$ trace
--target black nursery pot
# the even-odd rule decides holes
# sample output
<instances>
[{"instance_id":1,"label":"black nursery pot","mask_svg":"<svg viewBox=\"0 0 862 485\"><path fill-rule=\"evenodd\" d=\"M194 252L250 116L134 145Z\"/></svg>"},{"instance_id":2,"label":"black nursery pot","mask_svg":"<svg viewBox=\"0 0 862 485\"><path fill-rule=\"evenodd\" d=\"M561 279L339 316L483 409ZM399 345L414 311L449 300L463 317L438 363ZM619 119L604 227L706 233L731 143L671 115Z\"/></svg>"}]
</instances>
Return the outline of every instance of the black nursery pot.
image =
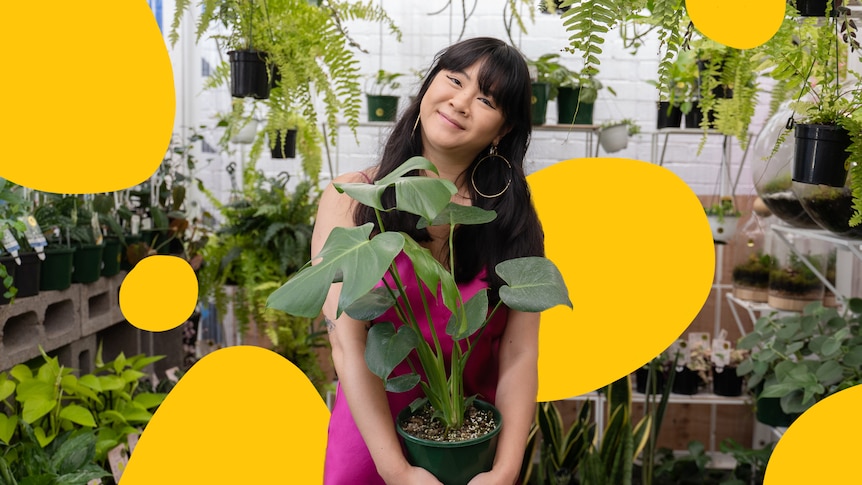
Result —
<instances>
[{"instance_id":1,"label":"black nursery pot","mask_svg":"<svg viewBox=\"0 0 862 485\"><path fill-rule=\"evenodd\" d=\"M836 187L844 187L848 175L844 165L848 155L847 150L851 142L849 134L843 127L835 125L797 124L795 130L796 144L792 180L803 183Z\"/></svg>"},{"instance_id":2,"label":"black nursery pot","mask_svg":"<svg viewBox=\"0 0 862 485\"><path fill-rule=\"evenodd\" d=\"M635 371L635 375L636 391L645 394L647 393L647 382L650 369L641 367ZM654 378L656 379L656 394L663 394L666 384L666 377L663 371L659 370L655 374Z\"/></svg>"},{"instance_id":3,"label":"black nursery pot","mask_svg":"<svg viewBox=\"0 0 862 485\"><path fill-rule=\"evenodd\" d=\"M681 125L683 116L682 112L678 106L671 106L670 102L662 101L658 103L657 129L666 128L679 128Z\"/></svg>"},{"instance_id":4,"label":"black nursery pot","mask_svg":"<svg viewBox=\"0 0 862 485\"><path fill-rule=\"evenodd\" d=\"M14 277L14 285L18 291L15 298L20 298L34 296L38 295L40 290L40 281L41 261L36 252L20 253L21 264L16 269Z\"/></svg>"},{"instance_id":5,"label":"black nursery pot","mask_svg":"<svg viewBox=\"0 0 862 485\"><path fill-rule=\"evenodd\" d=\"M736 367L727 367L720 369L713 367L712 371L713 381L713 393L717 395L734 397L742 395L743 387L743 378L737 375Z\"/></svg>"},{"instance_id":6,"label":"black nursery pot","mask_svg":"<svg viewBox=\"0 0 862 485\"><path fill-rule=\"evenodd\" d=\"M701 379L697 371L685 367L680 370L678 370L674 378L674 381L671 389L673 393L677 394L690 395L697 394L701 380Z\"/></svg>"},{"instance_id":7,"label":"black nursery pot","mask_svg":"<svg viewBox=\"0 0 862 485\"><path fill-rule=\"evenodd\" d=\"M806 17L825 17L828 0L795 0L795 6L801 16ZM843 2L840 0L832 0L832 5L829 17L838 17L838 7L842 6Z\"/></svg>"},{"instance_id":8,"label":"black nursery pot","mask_svg":"<svg viewBox=\"0 0 862 485\"><path fill-rule=\"evenodd\" d=\"M690 111L684 115L685 128L694 129L699 128L703 118L703 114L698 102L696 101L692 103L692 107Z\"/></svg>"},{"instance_id":9,"label":"black nursery pot","mask_svg":"<svg viewBox=\"0 0 862 485\"><path fill-rule=\"evenodd\" d=\"M284 143L282 143L282 135L280 131L276 133L274 145L271 151L271 157L275 159L294 158L296 157L296 142L297 130L288 130L284 137Z\"/></svg>"},{"instance_id":10,"label":"black nursery pot","mask_svg":"<svg viewBox=\"0 0 862 485\"><path fill-rule=\"evenodd\" d=\"M269 98L271 84L268 78L266 61L267 53L258 51L228 51L231 70L231 96L240 98L251 97L258 99L265 99Z\"/></svg>"}]
</instances>

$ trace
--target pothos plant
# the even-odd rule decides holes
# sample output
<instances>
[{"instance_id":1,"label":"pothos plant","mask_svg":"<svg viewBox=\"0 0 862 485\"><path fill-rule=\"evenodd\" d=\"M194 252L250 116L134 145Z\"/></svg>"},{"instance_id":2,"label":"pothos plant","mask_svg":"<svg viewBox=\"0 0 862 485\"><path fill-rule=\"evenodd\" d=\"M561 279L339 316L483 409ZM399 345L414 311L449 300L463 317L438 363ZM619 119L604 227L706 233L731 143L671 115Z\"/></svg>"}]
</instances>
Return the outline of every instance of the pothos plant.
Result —
<instances>
[{"instance_id":1,"label":"pothos plant","mask_svg":"<svg viewBox=\"0 0 862 485\"><path fill-rule=\"evenodd\" d=\"M463 372L473 347L491 317L504 305L514 310L540 312L560 304L572 306L561 274L550 260L540 257L516 258L499 263L495 270L505 283L499 290L500 301L489 310L488 289L481 290L465 302L455 282L454 268L448 269L408 235L383 229L371 238L374 224L368 223L358 227L333 229L316 258L317 264L308 264L269 297L267 306L295 315L314 317L319 315L330 286L335 282L342 283L336 318L343 312L358 320L371 321L393 307L401 323L399 327L388 321L373 324L368 333L365 359L369 369L383 380L388 391L403 392L420 385L425 394L410 405L415 410L428 402L434 410L434 415L448 430L459 429L475 396L464 396ZM412 157L390 174L373 184L359 183L335 184L337 190L374 209L377 214L390 210L403 211L420 216L420 226L449 225L449 261L456 261L451 242L457 224L487 224L497 216L494 212L471 206L467 207L449 202L457 190L454 184L444 179L409 175L414 170L438 171L431 162L421 157ZM393 260L403 251L415 269L417 281L435 296L440 292L444 304L452 314L445 331L455 342L448 363L443 355L427 302L415 309L406 297L406 284ZM417 372L390 378L391 371L414 351L426 376L424 381ZM393 186L397 200L394 207L384 207L380 196ZM433 343L423 340L418 315L426 315ZM394 283L379 284L387 273Z\"/></svg>"}]
</instances>

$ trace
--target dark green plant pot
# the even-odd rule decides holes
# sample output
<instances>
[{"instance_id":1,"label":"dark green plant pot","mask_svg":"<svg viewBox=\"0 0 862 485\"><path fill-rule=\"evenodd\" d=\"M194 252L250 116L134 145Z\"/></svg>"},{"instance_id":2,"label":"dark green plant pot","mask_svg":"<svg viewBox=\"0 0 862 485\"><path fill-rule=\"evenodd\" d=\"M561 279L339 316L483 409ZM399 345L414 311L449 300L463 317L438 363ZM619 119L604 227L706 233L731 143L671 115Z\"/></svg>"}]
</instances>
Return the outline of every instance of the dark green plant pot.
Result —
<instances>
[{"instance_id":1,"label":"dark green plant pot","mask_svg":"<svg viewBox=\"0 0 862 485\"><path fill-rule=\"evenodd\" d=\"M677 128L681 127L683 114L679 107L680 106L672 106L668 101L662 101L658 103L657 112L657 129L666 128Z\"/></svg>"},{"instance_id":2,"label":"dark green plant pot","mask_svg":"<svg viewBox=\"0 0 862 485\"><path fill-rule=\"evenodd\" d=\"M766 425L776 427L789 427L799 415L791 415L784 412L781 407L780 402L780 398L762 398L758 397L756 400L756 409L755 416L758 421Z\"/></svg>"},{"instance_id":3,"label":"dark green plant pot","mask_svg":"<svg viewBox=\"0 0 862 485\"><path fill-rule=\"evenodd\" d=\"M795 128L795 155L792 176L793 181L802 183L835 187L844 187L847 177L847 171L845 167L845 162L848 156L847 149L851 142L849 132L841 126L833 125L797 124Z\"/></svg>"},{"instance_id":4,"label":"dark green plant pot","mask_svg":"<svg viewBox=\"0 0 862 485\"><path fill-rule=\"evenodd\" d=\"M102 259L103 264L101 272L101 275L108 277L118 274L120 270L121 250L120 240L115 237L108 237L110 238L105 238Z\"/></svg>"},{"instance_id":5,"label":"dark green plant pot","mask_svg":"<svg viewBox=\"0 0 862 485\"><path fill-rule=\"evenodd\" d=\"M91 283L97 281L101 275L104 244L98 245L82 245L77 247L73 255L73 264L72 281L76 283Z\"/></svg>"},{"instance_id":6,"label":"dark green plant pot","mask_svg":"<svg viewBox=\"0 0 862 485\"><path fill-rule=\"evenodd\" d=\"M13 277L13 281L14 281L14 277L17 266L14 259L10 254L6 256L0 257L0 264L3 264L5 266L7 274ZM7 304L11 300L2 296L6 293L7 289L0 280L0 305Z\"/></svg>"},{"instance_id":7,"label":"dark green plant pot","mask_svg":"<svg viewBox=\"0 0 862 485\"><path fill-rule=\"evenodd\" d=\"M45 249L46 258L42 263L40 279L40 289L44 291L63 290L69 288L72 282L73 261L74 247L64 247L49 247Z\"/></svg>"},{"instance_id":8,"label":"dark green plant pot","mask_svg":"<svg viewBox=\"0 0 862 485\"><path fill-rule=\"evenodd\" d=\"M793 2L801 17L825 17L827 5L829 2L826 0L796 0ZM843 4L842 0L832 0L832 4L829 17L838 17L838 11L837 7Z\"/></svg>"},{"instance_id":9,"label":"dark green plant pot","mask_svg":"<svg viewBox=\"0 0 862 485\"><path fill-rule=\"evenodd\" d=\"M580 88L574 88L560 87L558 91L557 105L558 111L558 124L565 124L588 125L593 124L593 113L594 103L578 103L579 99Z\"/></svg>"},{"instance_id":10,"label":"dark green plant pot","mask_svg":"<svg viewBox=\"0 0 862 485\"><path fill-rule=\"evenodd\" d=\"M368 107L368 121L394 121L397 115L398 101L398 97L389 95L366 95Z\"/></svg>"},{"instance_id":11,"label":"dark green plant pot","mask_svg":"<svg viewBox=\"0 0 862 485\"><path fill-rule=\"evenodd\" d=\"M484 410L491 410L498 425L491 433L476 439L459 442L438 442L416 438L406 433L399 424L411 415L410 408L406 408L400 412L397 418L397 431L404 441L408 463L426 469L445 485L465 485L475 476L492 468L500 430L502 425L502 415L492 404L475 399L474 404L478 408Z\"/></svg>"},{"instance_id":12,"label":"dark green plant pot","mask_svg":"<svg viewBox=\"0 0 862 485\"><path fill-rule=\"evenodd\" d=\"M16 298L21 298L39 295L40 287L40 281L41 261L36 252L19 253L21 263L16 269L13 283L17 290Z\"/></svg>"},{"instance_id":13,"label":"dark green plant pot","mask_svg":"<svg viewBox=\"0 0 862 485\"><path fill-rule=\"evenodd\" d=\"M531 119L533 125L544 125L546 122L546 118L547 106L550 88L549 84L534 82L532 85L531 110Z\"/></svg>"},{"instance_id":14,"label":"dark green plant pot","mask_svg":"<svg viewBox=\"0 0 862 485\"><path fill-rule=\"evenodd\" d=\"M165 255L170 254L171 245L172 241L169 241L170 237L167 230L161 230L150 229L141 231L141 242L146 243L151 248L156 249L158 254Z\"/></svg>"}]
</instances>

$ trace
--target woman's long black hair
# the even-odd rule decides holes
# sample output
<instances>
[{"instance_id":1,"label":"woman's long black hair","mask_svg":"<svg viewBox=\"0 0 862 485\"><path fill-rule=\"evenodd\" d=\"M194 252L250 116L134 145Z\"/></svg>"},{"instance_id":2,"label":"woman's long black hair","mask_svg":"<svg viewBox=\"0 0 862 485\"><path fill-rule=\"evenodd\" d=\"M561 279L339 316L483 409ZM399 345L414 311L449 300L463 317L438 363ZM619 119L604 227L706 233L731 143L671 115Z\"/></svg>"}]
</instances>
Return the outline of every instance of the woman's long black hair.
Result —
<instances>
[{"instance_id":1,"label":"woman's long black hair","mask_svg":"<svg viewBox=\"0 0 862 485\"><path fill-rule=\"evenodd\" d=\"M421 129L412 130L420 112L420 104L431 82L441 70L463 71L478 62L482 62L478 77L479 88L494 99L502 113L509 131L498 143L498 153L509 161L511 168L498 158L486 159L476 170L474 180L483 194L496 194L511 180L511 184L503 194L495 198L487 198L478 194L469 180L477 164L489 151L483 150L461 176L467 179L466 187L470 192L473 205L497 212L497 218L490 224L461 226L454 232L455 276L458 282L470 281L484 268L487 272L487 282L494 291L503 283L493 270L497 263L516 257L544 255L543 232L531 200L523 165L531 134L531 83L525 59L518 50L498 39L479 37L456 43L438 54L417 95L394 126L385 146L382 158L375 175L375 181L384 177L411 157L423 154ZM390 210L381 214L385 230L405 232L419 242L431 240L428 231L416 229L417 216ZM360 225L371 222L377 225L377 219L373 209L359 204L354 214L355 224ZM385 206L394 206L394 191L384 195Z\"/></svg>"}]
</instances>

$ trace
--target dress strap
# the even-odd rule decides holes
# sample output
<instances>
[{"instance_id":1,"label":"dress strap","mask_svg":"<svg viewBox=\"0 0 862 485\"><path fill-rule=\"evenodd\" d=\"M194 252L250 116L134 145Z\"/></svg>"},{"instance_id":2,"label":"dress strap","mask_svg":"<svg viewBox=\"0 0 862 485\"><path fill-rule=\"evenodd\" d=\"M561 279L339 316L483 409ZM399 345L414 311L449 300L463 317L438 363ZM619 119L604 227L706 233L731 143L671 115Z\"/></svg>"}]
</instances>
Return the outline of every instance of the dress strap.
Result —
<instances>
[{"instance_id":1,"label":"dress strap","mask_svg":"<svg viewBox=\"0 0 862 485\"><path fill-rule=\"evenodd\" d=\"M359 172L366 181L367 183L371 184L372 182L372 181L368 175L365 172L361 171Z\"/></svg>"}]
</instances>

